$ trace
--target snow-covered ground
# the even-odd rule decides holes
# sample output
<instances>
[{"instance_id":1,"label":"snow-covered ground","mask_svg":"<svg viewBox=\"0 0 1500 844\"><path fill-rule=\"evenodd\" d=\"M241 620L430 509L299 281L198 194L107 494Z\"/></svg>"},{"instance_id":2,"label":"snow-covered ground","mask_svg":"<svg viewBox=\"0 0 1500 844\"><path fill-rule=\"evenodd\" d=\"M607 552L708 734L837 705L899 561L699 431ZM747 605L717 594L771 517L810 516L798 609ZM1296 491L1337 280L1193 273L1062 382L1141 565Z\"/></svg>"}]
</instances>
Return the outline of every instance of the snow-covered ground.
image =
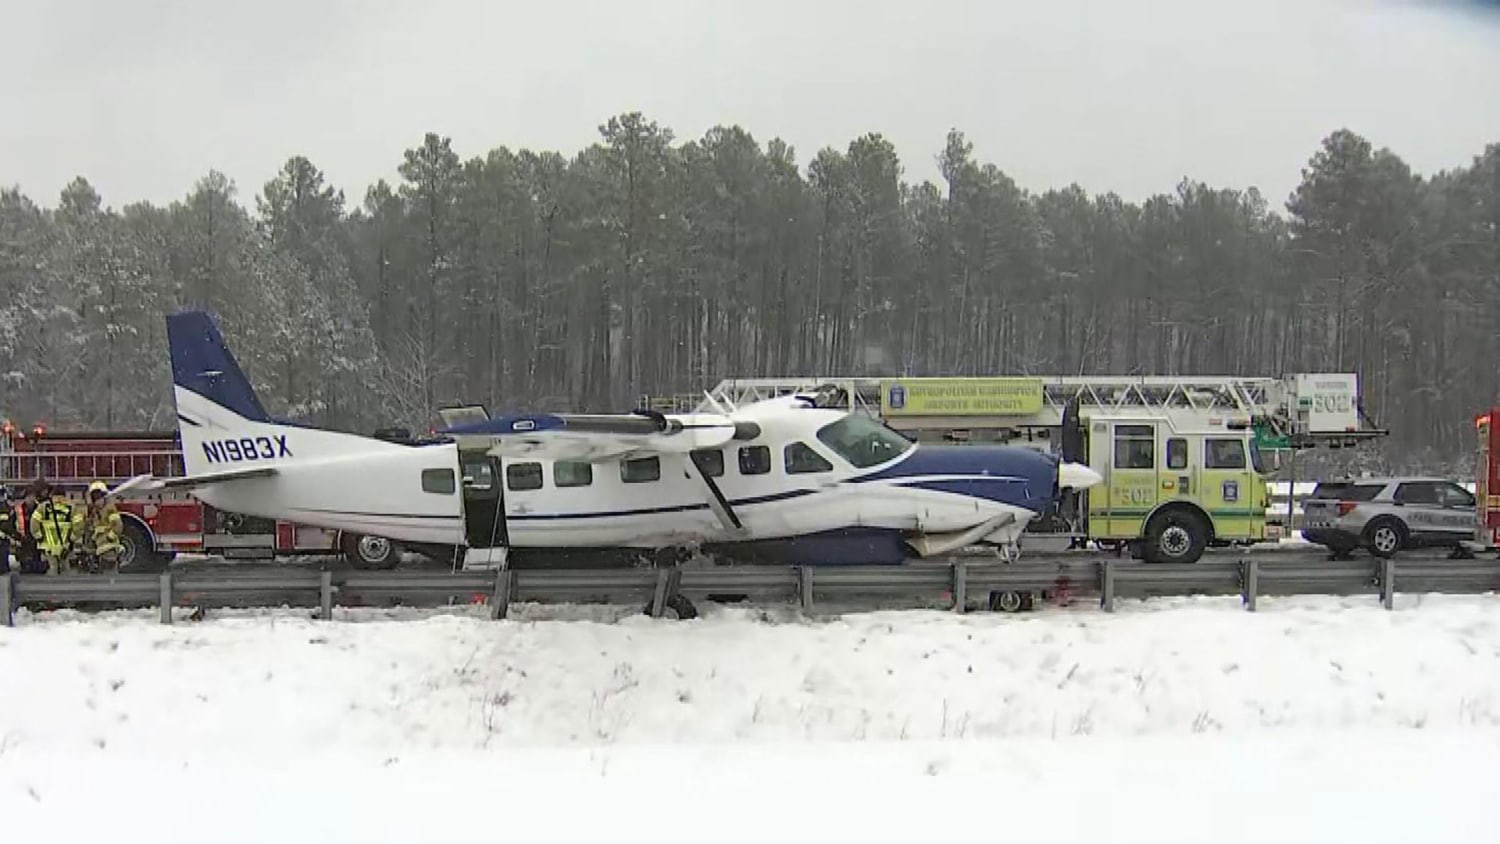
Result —
<instances>
[{"instance_id":1,"label":"snow-covered ground","mask_svg":"<svg viewBox=\"0 0 1500 844\"><path fill-rule=\"evenodd\" d=\"M805 620L789 610L710 609L696 622L655 621L621 609L520 607L512 621L490 622L480 612L338 611L332 624L296 612L220 613L201 623L155 624L154 613L20 615L18 628L0 631L0 821L8 838L143 840L181 833L216 841L410 840L545 833L549 839L700 837L731 840L1045 836L1047 841L1500 841L1500 597L1400 597L1394 613L1370 599L1266 599L1253 615L1232 599L1166 599L1124 603L1114 616L1083 607L1015 616L908 611Z\"/></svg>"}]
</instances>

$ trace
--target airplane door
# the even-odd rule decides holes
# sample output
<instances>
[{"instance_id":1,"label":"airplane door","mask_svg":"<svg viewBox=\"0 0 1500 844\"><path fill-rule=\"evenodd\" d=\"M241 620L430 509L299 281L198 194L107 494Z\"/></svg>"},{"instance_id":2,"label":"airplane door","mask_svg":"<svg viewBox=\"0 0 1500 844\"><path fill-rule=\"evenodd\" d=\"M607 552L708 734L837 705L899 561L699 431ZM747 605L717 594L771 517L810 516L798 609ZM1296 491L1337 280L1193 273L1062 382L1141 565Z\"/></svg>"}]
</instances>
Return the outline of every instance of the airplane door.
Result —
<instances>
[{"instance_id":1,"label":"airplane door","mask_svg":"<svg viewBox=\"0 0 1500 844\"><path fill-rule=\"evenodd\" d=\"M508 546L508 532L504 516L500 464L498 458L481 452L461 455L466 542L469 548L488 548Z\"/></svg>"}]
</instances>

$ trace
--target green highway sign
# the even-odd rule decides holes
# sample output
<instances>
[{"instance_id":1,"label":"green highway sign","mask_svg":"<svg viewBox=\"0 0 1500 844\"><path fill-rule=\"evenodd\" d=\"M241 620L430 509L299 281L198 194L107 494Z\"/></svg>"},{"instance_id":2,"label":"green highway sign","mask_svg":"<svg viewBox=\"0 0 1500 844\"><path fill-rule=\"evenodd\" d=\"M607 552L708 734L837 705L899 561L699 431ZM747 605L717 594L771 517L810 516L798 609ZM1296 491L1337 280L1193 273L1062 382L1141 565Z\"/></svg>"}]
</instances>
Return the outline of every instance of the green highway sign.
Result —
<instances>
[{"instance_id":1,"label":"green highway sign","mask_svg":"<svg viewBox=\"0 0 1500 844\"><path fill-rule=\"evenodd\" d=\"M1291 450L1290 437L1273 434L1271 429L1257 426L1254 430L1253 441L1256 447L1263 451Z\"/></svg>"}]
</instances>

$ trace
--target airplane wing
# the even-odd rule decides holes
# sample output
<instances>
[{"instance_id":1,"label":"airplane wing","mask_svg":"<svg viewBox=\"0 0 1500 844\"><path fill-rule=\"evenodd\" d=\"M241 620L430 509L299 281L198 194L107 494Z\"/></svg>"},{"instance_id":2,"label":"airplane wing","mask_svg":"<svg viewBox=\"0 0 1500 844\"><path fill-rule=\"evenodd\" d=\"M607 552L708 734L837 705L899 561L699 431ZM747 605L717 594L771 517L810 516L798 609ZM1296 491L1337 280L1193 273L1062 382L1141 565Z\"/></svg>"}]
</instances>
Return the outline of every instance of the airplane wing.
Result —
<instances>
[{"instance_id":1,"label":"airplane wing","mask_svg":"<svg viewBox=\"0 0 1500 844\"><path fill-rule=\"evenodd\" d=\"M271 477L279 473L275 467L260 467L174 478L158 478L149 474L132 477L108 492L108 496L113 497L132 490L151 492L184 489L189 490L205 486L257 478Z\"/></svg>"},{"instance_id":2,"label":"airplane wing","mask_svg":"<svg viewBox=\"0 0 1500 844\"><path fill-rule=\"evenodd\" d=\"M501 416L446 428L441 432L454 438L462 449L482 448L495 455L515 458L532 457L545 459L598 462L630 456L690 452L695 449L717 447L729 441L743 425L719 414L688 414L668 416L650 411L641 411L633 414L533 414Z\"/></svg>"},{"instance_id":3,"label":"airplane wing","mask_svg":"<svg viewBox=\"0 0 1500 844\"><path fill-rule=\"evenodd\" d=\"M756 422L736 422L725 415L700 413L668 416L651 410L625 415L554 414L507 416L447 428L444 433L454 437L460 448L484 448L493 454L514 458L521 457L598 462L625 457L658 454L690 454L684 468L704 487L705 498L714 514L732 535L743 534L744 526L713 478L704 473L691 451L721 446L733 439L752 439L761 433Z\"/></svg>"}]
</instances>

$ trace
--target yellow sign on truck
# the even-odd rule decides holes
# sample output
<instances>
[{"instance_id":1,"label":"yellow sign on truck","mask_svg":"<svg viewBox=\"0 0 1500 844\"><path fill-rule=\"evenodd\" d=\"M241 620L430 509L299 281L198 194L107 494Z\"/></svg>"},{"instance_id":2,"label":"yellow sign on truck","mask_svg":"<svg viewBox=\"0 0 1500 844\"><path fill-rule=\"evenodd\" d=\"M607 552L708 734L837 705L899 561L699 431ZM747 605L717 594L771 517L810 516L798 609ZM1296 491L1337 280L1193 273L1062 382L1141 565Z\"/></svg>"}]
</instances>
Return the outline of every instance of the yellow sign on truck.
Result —
<instances>
[{"instance_id":1,"label":"yellow sign on truck","mask_svg":"<svg viewBox=\"0 0 1500 844\"><path fill-rule=\"evenodd\" d=\"M1043 379L1020 377L999 377L995 378L910 378L881 380L881 416L945 416L1026 415L1040 412L1044 405Z\"/></svg>"}]
</instances>

